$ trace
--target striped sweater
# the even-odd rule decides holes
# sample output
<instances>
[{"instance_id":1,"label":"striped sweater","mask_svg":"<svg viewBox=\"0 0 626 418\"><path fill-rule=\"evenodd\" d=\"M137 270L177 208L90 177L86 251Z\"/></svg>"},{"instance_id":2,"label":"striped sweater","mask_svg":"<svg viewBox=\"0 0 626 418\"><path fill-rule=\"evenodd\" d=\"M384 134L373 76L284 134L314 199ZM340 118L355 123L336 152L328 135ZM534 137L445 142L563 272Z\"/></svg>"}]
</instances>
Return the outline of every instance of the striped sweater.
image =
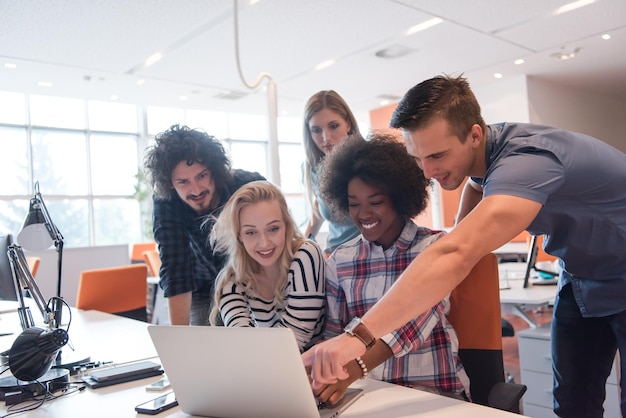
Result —
<instances>
[{"instance_id":1,"label":"striped sweater","mask_svg":"<svg viewBox=\"0 0 626 418\"><path fill-rule=\"evenodd\" d=\"M222 290L220 304L220 313L225 326L234 327L287 327L293 330L301 352L307 349L321 338L324 323L326 302L325 291L325 259L323 253L317 244L312 241L305 241L301 247L296 251L290 266L287 284L284 290L284 299L281 305L274 299L268 300L236 283L226 282Z\"/></svg>"}]
</instances>

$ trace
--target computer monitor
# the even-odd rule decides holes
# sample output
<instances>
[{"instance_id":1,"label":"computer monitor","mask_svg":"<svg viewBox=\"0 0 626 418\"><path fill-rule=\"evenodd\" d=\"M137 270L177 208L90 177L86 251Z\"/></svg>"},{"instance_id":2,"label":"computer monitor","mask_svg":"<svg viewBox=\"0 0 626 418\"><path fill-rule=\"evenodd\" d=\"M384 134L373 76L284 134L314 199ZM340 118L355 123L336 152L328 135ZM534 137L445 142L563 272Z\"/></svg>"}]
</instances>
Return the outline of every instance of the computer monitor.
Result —
<instances>
[{"instance_id":1,"label":"computer monitor","mask_svg":"<svg viewBox=\"0 0 626 418\"><path fill-rule=\"evenodd\" d=\"M558 276L558 274L554 272L541 269L537 268L536 265L538 251L537 242L537 236L533 234L529 247L528 251L526 268L523 287L526 288L528 287L530 276L533 269L538 272L544 273L553 276Z\"/></svg>"},{"instance_id":2,"label":"computer monitor","mask_svg":"<svg viewBox=\"0 0 626 418\"><path fill-rule=\"evenodd\" d=\"M17 299L16 291L9 258L7 251L8 247L13 243L12 234L0 234L0 300L9 300L16 301Z\"/></svg>"}]
</instances>

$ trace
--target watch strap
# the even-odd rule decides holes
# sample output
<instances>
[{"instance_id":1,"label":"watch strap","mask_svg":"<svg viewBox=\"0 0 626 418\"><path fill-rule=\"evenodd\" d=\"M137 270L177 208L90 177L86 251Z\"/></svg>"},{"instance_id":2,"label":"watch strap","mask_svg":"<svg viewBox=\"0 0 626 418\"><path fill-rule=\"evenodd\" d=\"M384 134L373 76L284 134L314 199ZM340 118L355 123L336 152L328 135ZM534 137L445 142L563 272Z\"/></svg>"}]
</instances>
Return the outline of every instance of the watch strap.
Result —
<instances>
[{"instance_id":1,"label":"watch strap","mask_svg":"<svg viewBox=\"0 0 626 418\"><path fill-rule=\"evenodd\" d=\"M352 330L351 334L360 340L365 345L368 350L374 346L376 342L376 340L370 332L365 326L362 322L359 322Z\"/></svg>"}]
</instances>

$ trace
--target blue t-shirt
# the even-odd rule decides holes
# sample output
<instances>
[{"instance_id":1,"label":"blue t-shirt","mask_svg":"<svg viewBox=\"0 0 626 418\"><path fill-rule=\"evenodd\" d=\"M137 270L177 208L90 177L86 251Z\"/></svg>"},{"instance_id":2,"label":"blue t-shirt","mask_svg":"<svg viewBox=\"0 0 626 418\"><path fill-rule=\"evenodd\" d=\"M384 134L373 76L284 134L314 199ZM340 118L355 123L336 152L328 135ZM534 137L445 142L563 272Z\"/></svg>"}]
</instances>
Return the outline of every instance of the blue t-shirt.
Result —
<instances>
[{"instance_id":1,"label":"blue t-shirt","mask_svg":"<svg viewBox=\"0 0 626 418\"><path fill-rule=\"evenodd\" d=\"M525 198L541 203L543 207L527 229L533 235L545 234L544 247L546 252L560 258L565 271L559 286L571 282L576 300L583 316L605 316L623 311L626 307L626 154L596 139L586 135L541 125L504 123L488 126L486 145L486 174L484 179L472 178L483 187L483 196L498 195L510 195Z\"/></svg>"},{"instance_id":2,"label":"blue t-shirt","mask_svg":"<svg viewBox=\"0 0 626 418\"><path fill-rule=\"evenodd\" d=\"M325 252L330 253L337 247L343 243L359 235L360 231L352 221L348 218L342 219L338 215L334 214L324 201L320 193L317 183L317 173L315 167L311 173L311 181L313 186L313 190L316 197L320 213L323 219L327 221L329 230L327 237Z\"/></svg>"}]
</instances>

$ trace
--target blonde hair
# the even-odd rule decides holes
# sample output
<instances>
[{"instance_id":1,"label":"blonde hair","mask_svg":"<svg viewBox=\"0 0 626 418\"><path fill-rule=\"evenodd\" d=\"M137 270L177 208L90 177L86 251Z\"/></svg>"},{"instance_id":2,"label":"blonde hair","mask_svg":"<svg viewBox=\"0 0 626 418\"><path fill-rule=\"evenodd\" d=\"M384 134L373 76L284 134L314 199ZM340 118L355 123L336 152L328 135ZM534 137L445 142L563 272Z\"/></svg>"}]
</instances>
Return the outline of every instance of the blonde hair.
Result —
<instances>
[{"instance_id":1,"label":"blonde hair","mask_svg":"<svg viewBox=\"0 0 626 418\"><path fill-rule=\"evenodd\" d=\"M318 148L313 139L309 126L309 121L315 114L324 109L328 109L339 115L349 124L350 128L348 135L361 136L356 119L345 100L337 93L333 90L322 90L310 97L305 106L303 121L304 146L306 158L304 171L305 183L308 199L312 212L319 216L316 209L311 174L312 169L317 166L324 157L324 153Z\"/></svg>"},{"instance_id":2,"label":"blonde hair","mask_svg":"<svg viewBox=\"0 0 626 418\"><path fill-rule=\"evenodd\" d=\"M289 268L295 253L305 240L298 228L290 213L284 196L278 187L267 181L254 181L243 186L234 193L225 205L214 225L210 236L210 240L215 252L226 254L227 258L224 267L218 275L215 285L213 307L210 314L210 321L212 325L218 324L219 307L222 290L226 285L236 283L248 290L256 291L255 273L259 271L260 267L258 263L250 257L239 237L241 225L240 218L240 213L243 208L264 201L277 201L279 205L285 226L285 247L278 261L280 274L276 281L274 288L274 296L280 306L283 301L283 293L287 282Z\"/></svg>"}]
</instances>

